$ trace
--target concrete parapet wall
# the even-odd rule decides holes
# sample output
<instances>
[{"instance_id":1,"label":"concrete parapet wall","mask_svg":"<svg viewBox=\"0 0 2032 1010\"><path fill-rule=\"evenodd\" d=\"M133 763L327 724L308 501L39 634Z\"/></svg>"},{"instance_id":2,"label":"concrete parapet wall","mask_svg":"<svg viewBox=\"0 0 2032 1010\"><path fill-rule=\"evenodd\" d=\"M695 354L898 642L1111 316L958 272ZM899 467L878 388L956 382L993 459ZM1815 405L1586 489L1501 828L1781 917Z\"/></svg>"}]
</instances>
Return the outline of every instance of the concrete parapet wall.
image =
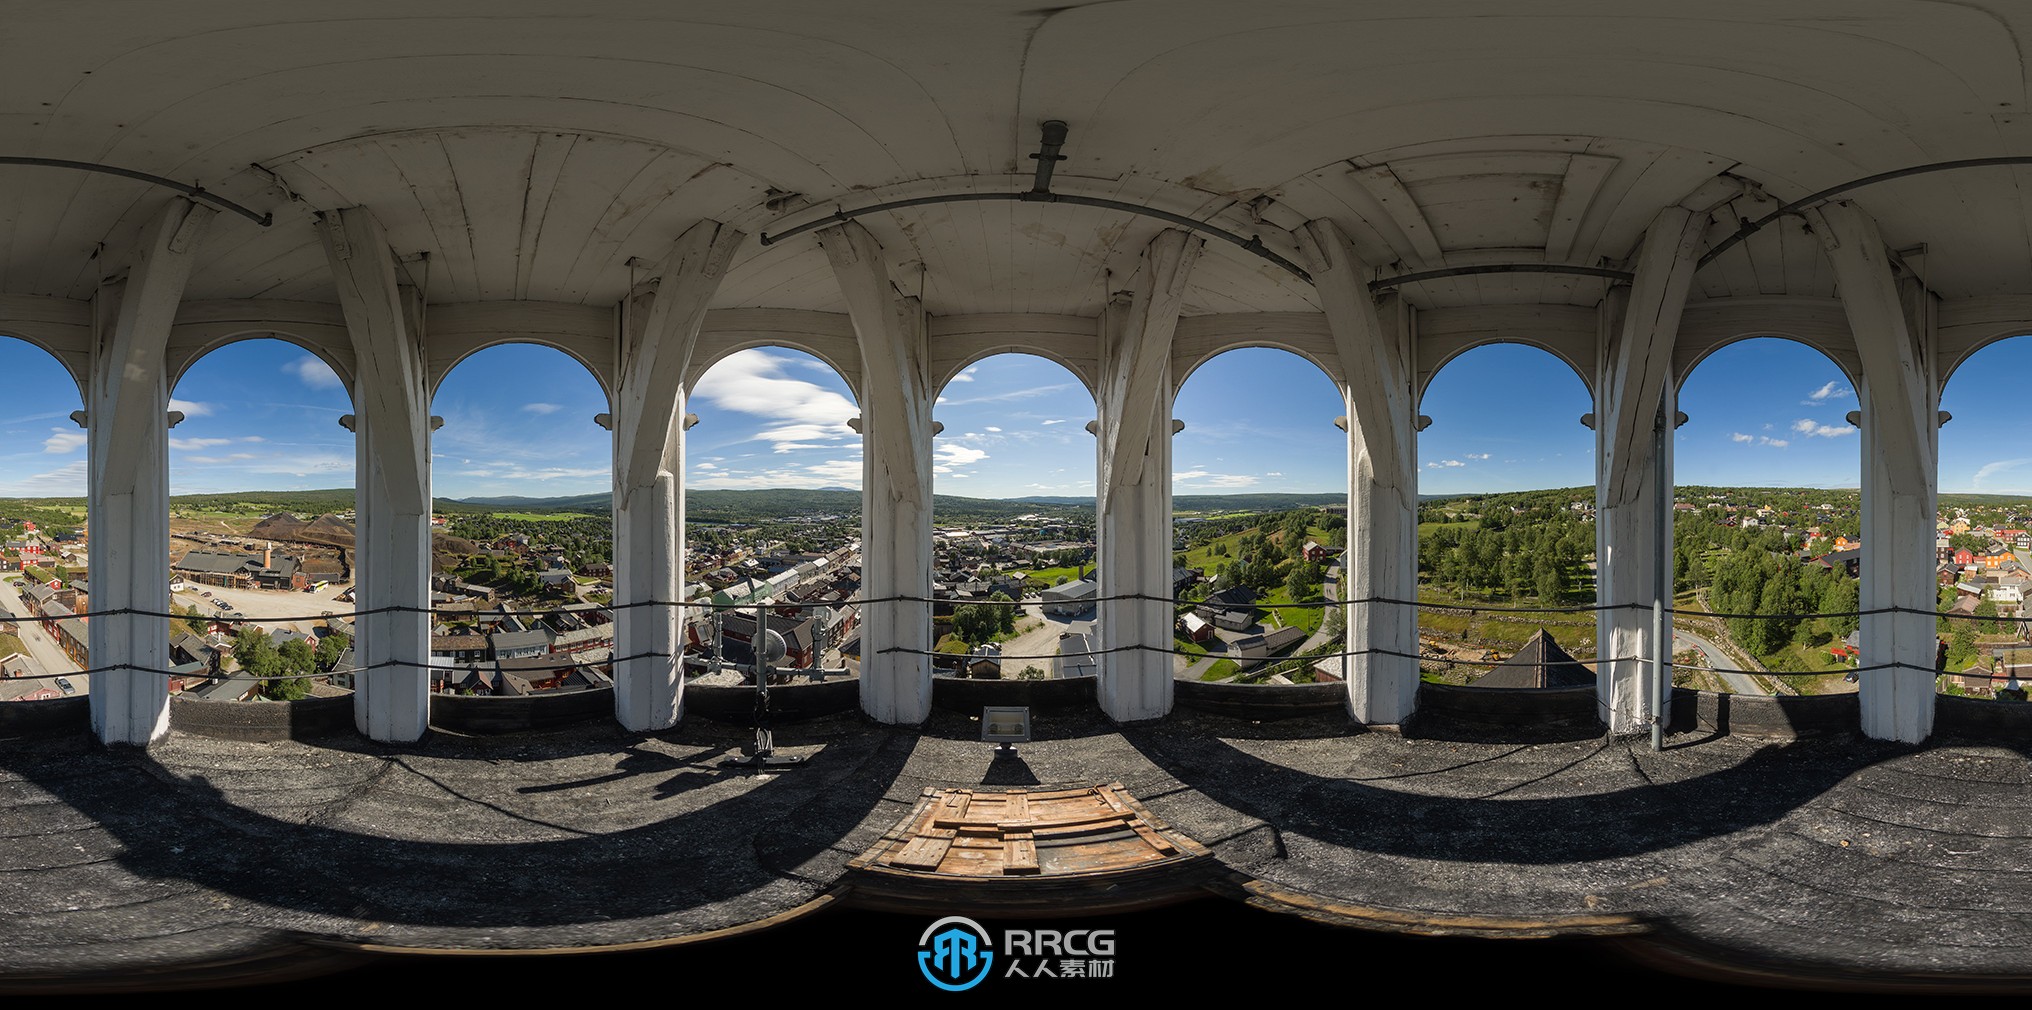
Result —
<instances>
[{"instance_id":1,"label":"concrete parapet wall","mask_svg":"<svg viewBox=\"0 0 2032 1010\"><path fill-rule=\"evenodd\" d=\"M170 718L172 730L207 737L255 742L306 739L354 731L353 697L349 694L342 696L307 698L295 701L218 701L177 694L171 700Z\"/></svg>"},{"instance_id":2,"label":"concrete parapet wall","mask_svg":"<svg viewBox=\"0 0 2032 1010\"><path fill-rule=\"evenodd\" d=\"M1718 732L1741 736L1784 739L1857 732L1861 722L1857 694L1806 696L1759 696L1695 691L1681 688L1674 691L1670 726L1674 732Z\"/></svg>"},{"instance_id":3,"label":"concrete parapet wall","mask_svg":"<svg viewBox=\"0 0 2032 1010\"><path fill-rule=\"evenodd\" d=\"M1935 730L1938 734L1966 740L1991 741L2015 745L2032 738L2032 703L1939 695L1936 701Z\"/></svg>"},{"instance_id":4,"label":"concrete parapet wall","mask_svg":"<svg viewBox=\"0 0 2032 1010\"><path fill-rule=\"evenodd\" d=\"M859 706L860 682L856 678L771 686L769 695L772 721L791 722L852 711ZM698 717L742 725L754 723L755 691L752 685L730 686L687 685L684 695L684 713L686 717Z\"/></svg>"},{"instance_id":5,"label":"concrete parapet wall","mask_svg":"<svg viewBox=\"0 0 2032 1010\"><path fill-rule=\"evenodd\" d=\"M980 709L987 706L1026 706L1039 709L1097 705L1097 678L1086 676L1037 680L983 680L933 677L933 705L938 708L965 714L979 714Z\"/></svg>"},{"instance_id":6,"label":"concrete parapet wall","mask_svg":"<svg viewBox=\"0 0 2032 1010\"><path fill-rule=\"evenodd\" d=\"M0 704L0 737L9 737L91 731L89 700L85 694L61 698L31 701L12 701Z\"/></svg>"},{"instance_id":7,"label":"concrete parapet wall","mask_svg":"<svg viewBox=\"0 0 2032 1010\"><path fill-rule=\"evenodd\" d=\"M1338 682L1328 683L1281 685L1277 684L1248 685L1179 680L1175 686L1177 704L1197 710L1235 718L1264 721L1316 715L1346 709L1347 685Z\"/></svg>"},{"instance_id":8,"label":"concrete parapet wall","mask_svg":"<svg viewBox=\"0 0 2032 1010\"><path fill-rule=\"evenodd\" d=\"M548 729L575 723L599 719L612 720L614 716L614 696L611 688L595 688L583 691L547 692L524 696L468 696L437 694L430 698L429 723L432 729L471 734L495 734Z\"/></svg>"}]
</instances>

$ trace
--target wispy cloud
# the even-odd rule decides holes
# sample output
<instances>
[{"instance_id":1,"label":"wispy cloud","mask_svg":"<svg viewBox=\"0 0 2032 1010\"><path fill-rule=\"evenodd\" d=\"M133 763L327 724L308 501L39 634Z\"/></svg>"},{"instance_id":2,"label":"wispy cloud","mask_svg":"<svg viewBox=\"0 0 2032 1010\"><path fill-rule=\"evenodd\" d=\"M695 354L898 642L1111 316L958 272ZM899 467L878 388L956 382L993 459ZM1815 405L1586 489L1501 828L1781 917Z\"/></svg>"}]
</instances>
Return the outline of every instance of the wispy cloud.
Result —
<instances>
[{"instance_id":1,"label":"wispy cloud","mask_svg":"<svg viewBox=\"0 0 2032 1010\"><path fill-rule=\"evenodd\" d=\"M195 417L208 416L214 414L214 406L208 403L182 400L173 398L169 402L168 406L170 410L183 413L187 417Z\"/></svg>"},{"instance_id":2,"label":"wispy cloud","mask_svg":"<svg viewBox=\"0 0 2032 1010\"><path fill-rule=\"evenodd\" d=\"M1791 426L1794 432L1810 437L1835 438L1857 434L1860 429L1847 425L1837 426L1824 424L1807 419L1799 419Z\"/></svg>"},{"instance_id":3,"label":"wispy cloud","mask_svg":"<svg viewBox=\"0 0 2032 1010\"><path fill-rule=\"evenodd\" d=\"M2001 472L2012 469L2032 462L2032 458L2017 458L1990 462L1977 469L1971 480L1972 487L1980 489L1987 479Z\"/></svg>"},{"instance_id":4,"label":"wispy cloud","mask_svg":"<svg viewBox=\"0 0 2032 1010\"><path fill-rule=\"evenodd\" d=\"M543 415L550 415L562 409L561 405L537 402L523 405L521 409L527 412Z\"/></svg>"},{"instance_id":5,"label":"wispy cloud","mask_svg":"<svg viewBox=\"0 0 2032 1010\"><path fill-rule=\"evenodd\" d=\"M35 474L10 483L10 492L29 497L39 497L83 495L86 491L88 466L86 461L78 460L57 469Z\"/></svg>"},{"instance_id":6,"label":"wispy cloud","mask_svg":"<svg viewBox=\"0 0 2032 1010\"><path fill-rule=\"evenodd\" d=\"M1829 400L1837 400L1846 398L1853 395L1853 391L1836 381L1830 381L1808 395L1808 400L1802 401L1802 405L1813 406L1820 405Z\"/></svg>"},{"instance_id":7,"label":"wispy cloud","mask_svg":"<svg viewBox=\"0 0 2032 1010\"><path fill-rule=\"evenodd\" d=\"M1765 436L1735 432L1728 435L1731 441L1737 443L1758 445L1783 448L1789 446L1789 441L1784 439L1777 439Z\"/></svg>"},{"instance_id":8,"label":"wispy cloud","mask_svg":"<svg viewBox=\"0 0 2032 1010\"><path fill-rule=\"evenodd\" d=\"M1248 475L1211 473L1205 470L1196 469L1182 472L1174 472L1173 479L1175 484L1193 484L1214 488L1232 488L1252 486L1257 483L1257 477Z\"/></svg>"},{"instance_id":9,"label":"wispy cloud","mask_svg":"<svg viewBox=\"0 0 2032 1010\"><path fill-rule=\"evenodd\" d=\"M954 398L940 397L938 403L945 405L960 406L982 403L1011 401L1043 396L1073 388L1072 383L1057 383L1048 385L1006 391L969 398Z\"/></svg>"},{"instance_id":10,"label":"wispy cloud","mask_svg":"<svg viewBox=\"0 0 2032 1010\"><path fill-rule=\"evenodd\" d=\"M43 441L43 449L45 453L58 454L71 452L86 446L87 436L83 430L69 430L61 428L52 428L50 436Z\"/></svg>"},{"instance_id":11,"label":"wispy cloud","mask_svg":"<svg viewBox=\"0 0 2032 1010\"><path fill-rule=\"evenodd\" d=\"M1424 465L1429 469L1436 469L1462 467L1466 465L1463 461L1455 459L1446 459L1442 460L1428 462Z\"/></svg>"},{"instance_id":12,"label":"wispy cloud","mask_svg":"<svg viewBox=\"0 0 2032 1010\"><path fill-rule=\"evenodd\" d=\"M335 389L342 386L342 382L335 372L323 360L311 355L306 355L283 366L283 371L295 377L305 385L314 389Z\"/></svg>"}]
</instances>

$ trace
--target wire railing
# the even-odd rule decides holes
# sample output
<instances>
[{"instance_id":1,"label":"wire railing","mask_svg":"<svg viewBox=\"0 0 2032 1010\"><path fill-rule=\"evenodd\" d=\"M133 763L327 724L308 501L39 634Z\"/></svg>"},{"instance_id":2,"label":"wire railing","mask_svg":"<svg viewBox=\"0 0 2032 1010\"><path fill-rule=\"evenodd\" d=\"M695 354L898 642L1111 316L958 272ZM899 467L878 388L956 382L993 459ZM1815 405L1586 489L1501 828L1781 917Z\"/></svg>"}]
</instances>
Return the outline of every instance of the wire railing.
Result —
<instances>
[{"instance_id":1,"label":"wire railing","mask_svg":"<svg viewBox=\"0 0 2032 1010\"><path fill-rule=\"evenodd\" d=\"M898 603L934 607L940 604L1022 608L1038 601L975 599L898 594L880 597L825 600L735 602L644 600L572 607L525 608L386 604L370 608L294 616L267 616L226 622L275 624L359 619L388 615L455 616L466 622L512 617L600 614L617 619L623 614L648 609L707 614L797 611L845 604L860 608ZM1283 610L1373 606L1402 606L1454 613L1580 614L1621 611L1732 620L1856 619L1900 614L1937 620L2032 625L2032 616L1976 615L1899 606L1773 614L1740 613L1688 609L1637 602L1542 606L1504 606L1371 596L1353 599L1229 604L1233 606ZM1896 661L1844 667L1838 670L1796 672L1707 666L1668 661L1670 669L1761 676L1831 676L1890 670L1945 674L1939 667ZM131 617L169 621L214 621L205 615L117 607L60 615L25 616L8 619L19 626L36 625L48 631L66 620ZM1133 653L1204 658L1211 654L1178 649L1168 644L1137 642L1103 648L1038 654L995 654L1000 661L1087 658ZM1496 667L1507 660L1476 660L1370 647L1307 655L1314 663L1381 656L1449 666ZM447 670L463 668L440 657L434 660L387 659L366 665L318 672L259 676L259 680L319 679L397 669ZM122 672L182 678L216 678L223 675L119 663L57 673L23 675L8 680L44 680ZM684 652L640 652L599 661L561 661L541 664L543 670L610 668L638 660L682 660ZM1131 593L1089 598L1081 603L1148 602L1175 607L1203 602L1169 596ZM962 661L970 655L893 644L875 651L875 655L906 655ZM1657 663L1651 656L1593 657L1595 663ZM2012 675L1971 670L1949 674L1970 679L2010 680ZM1249 657L1285 661L1297 656Z\"/></svg>"}]
</instances>

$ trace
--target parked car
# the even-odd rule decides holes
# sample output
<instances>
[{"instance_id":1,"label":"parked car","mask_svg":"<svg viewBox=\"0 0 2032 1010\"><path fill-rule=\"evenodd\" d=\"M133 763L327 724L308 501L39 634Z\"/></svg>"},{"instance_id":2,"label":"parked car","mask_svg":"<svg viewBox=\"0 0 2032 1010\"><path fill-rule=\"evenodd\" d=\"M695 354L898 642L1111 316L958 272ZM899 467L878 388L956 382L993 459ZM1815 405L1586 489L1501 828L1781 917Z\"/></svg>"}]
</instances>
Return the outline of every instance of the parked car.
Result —
<instances>
[{"instance_id":1,"label":"parked car","mask_svg":"<svg viewBox=\"0 0 2032 1010\"><path fill-rule=\"evenodd\" d=\"M54 682L57 687L62 691L65 696L75 695L75 686L66 678L58 677Z\"/></svg>"}]
</instances>

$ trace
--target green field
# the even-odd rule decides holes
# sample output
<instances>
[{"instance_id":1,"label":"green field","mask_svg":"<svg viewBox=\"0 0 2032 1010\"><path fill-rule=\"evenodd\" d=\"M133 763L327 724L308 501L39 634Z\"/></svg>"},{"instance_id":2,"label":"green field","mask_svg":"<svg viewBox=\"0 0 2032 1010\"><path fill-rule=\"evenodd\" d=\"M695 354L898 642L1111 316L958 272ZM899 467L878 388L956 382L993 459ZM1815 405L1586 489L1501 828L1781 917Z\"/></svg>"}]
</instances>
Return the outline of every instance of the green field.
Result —
<instances>
[{"instance_id":1,"label":"green field","mask_svg":"<svg viewBox=\"0 0 2032 1010\"><path fill-rule=\"evenodd\" d=\"M1302 628L1308 636L1317 631L1324 618L1326 606L1317 605L1297 606L1282 586L1262 597L1256 602L1259 607L1270 609L1280 626Z\"/></svg>"},{"instance_id":2,"label":"green field","mask_svg":"<svg viewBox=\"0 0 2032 1010\"><path fill-rule=\"evenodd\" d=\"M1201 681L1220 681L1230 678L1238 672L1238 666L1233 660L1221 659L1212 664L1201 676Z\"/></svg>"},{"instance_id":3,"label":"green field","mask_svg":"<svg viewBox=\"0 0 2032 1010\"><path fill-rule=\"evenodd\" d=\"M1590 612L1550 612L1536 611L1465 613L1439 611L1432 607L1473 606L1472 602L1462 603L1442 594L1421 587L1420 602L1426 605L1419 610L1418 625L1420 634L1505 651L1513 651L1524 644L1541 626L1567 651L1577 659L1588 659L1595 654L1596 616Z\"/></svg>"}]
</instances>

